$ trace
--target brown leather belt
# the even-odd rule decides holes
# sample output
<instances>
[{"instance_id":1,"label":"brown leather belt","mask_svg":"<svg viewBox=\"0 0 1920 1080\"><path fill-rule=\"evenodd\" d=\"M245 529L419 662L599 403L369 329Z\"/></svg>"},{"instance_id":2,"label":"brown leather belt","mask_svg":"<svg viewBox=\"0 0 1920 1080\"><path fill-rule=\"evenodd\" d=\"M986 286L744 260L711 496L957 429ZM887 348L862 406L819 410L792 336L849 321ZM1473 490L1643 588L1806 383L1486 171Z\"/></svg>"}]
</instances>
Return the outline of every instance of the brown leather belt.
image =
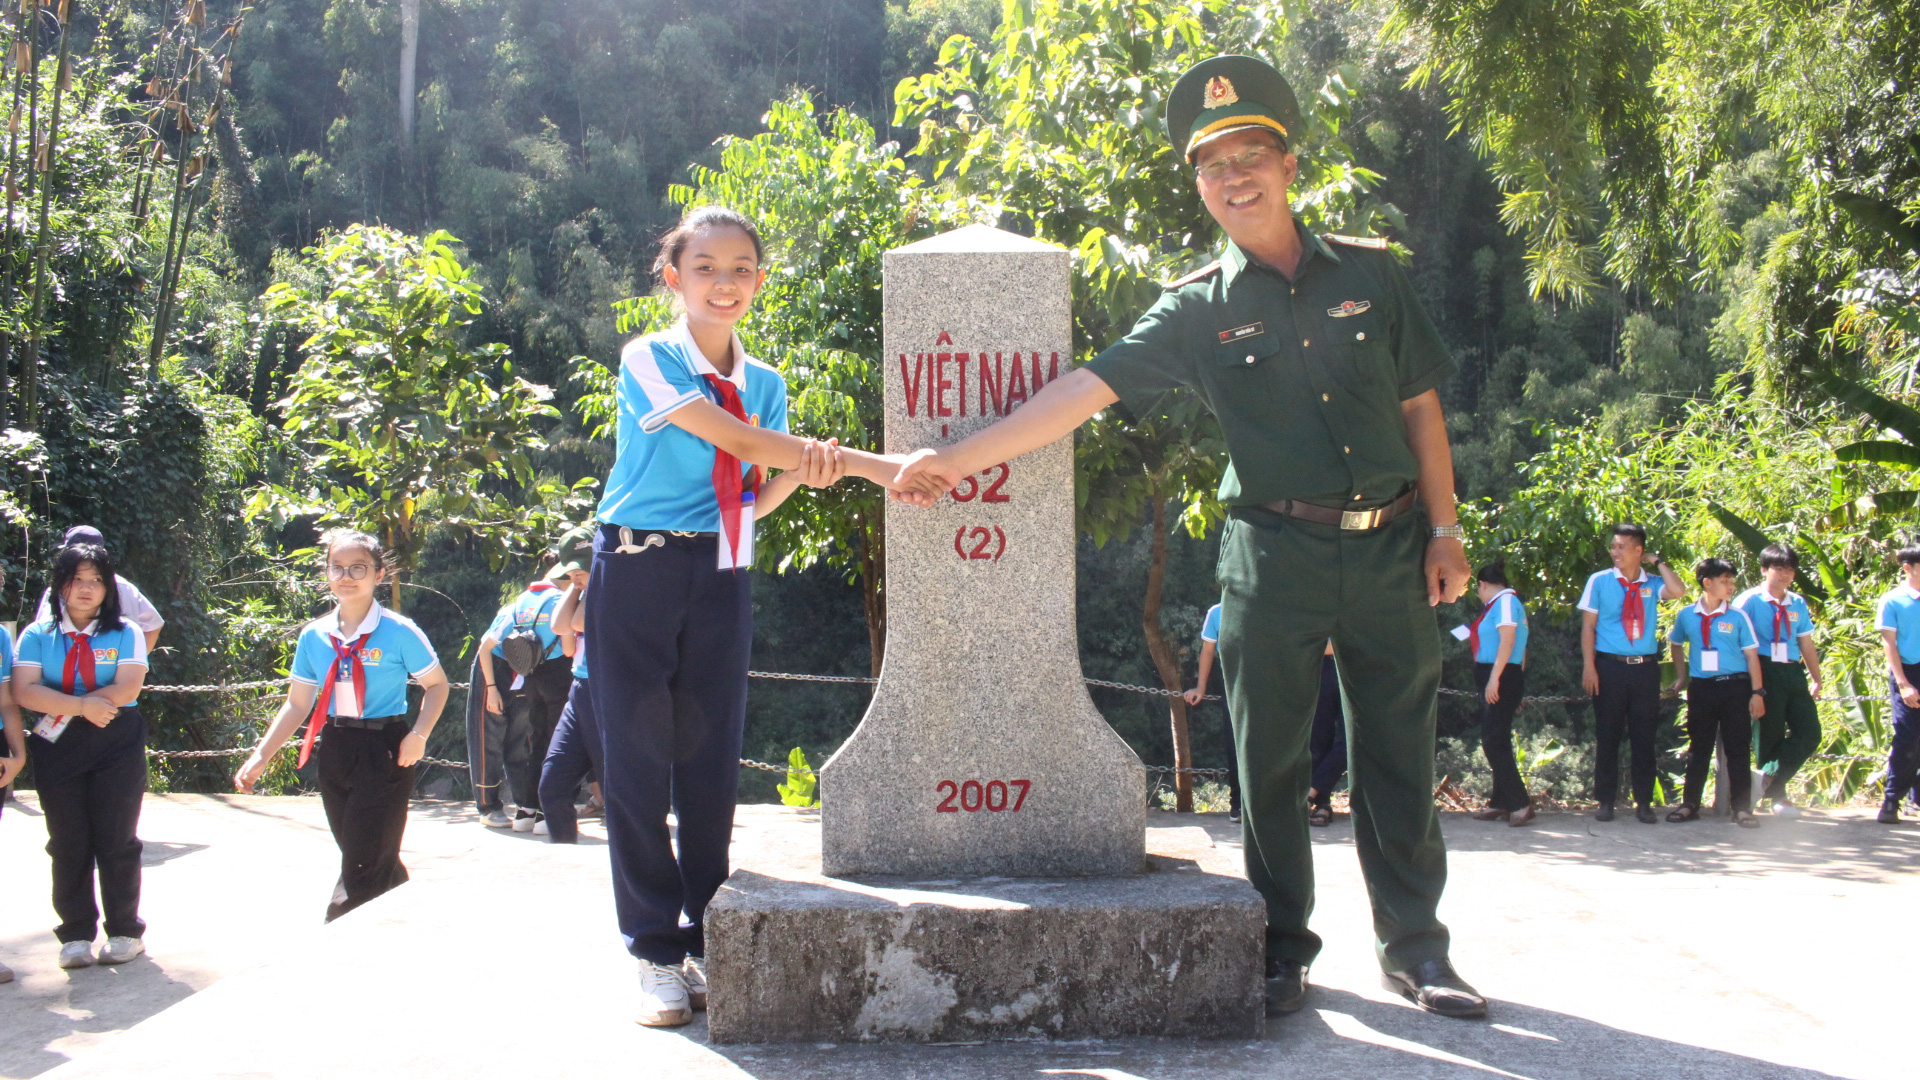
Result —
<instances>
[{"instance_id":1,"label":"brown leather belt","mask_svg":"<svg viewBox=\"0 0 1920 1080\"><path fill-rule=\"evenodd\" d=\"M1409 490L1391 503L1365 510L1350 510L1293 500L1285 500L1263 504L1264 509L1280 514L1318 523L1337 526L1343 530L1361 531L1379 528L1411 509L1416 504L1418 496L1417 490Z\"/></svg>"}]
</instances>

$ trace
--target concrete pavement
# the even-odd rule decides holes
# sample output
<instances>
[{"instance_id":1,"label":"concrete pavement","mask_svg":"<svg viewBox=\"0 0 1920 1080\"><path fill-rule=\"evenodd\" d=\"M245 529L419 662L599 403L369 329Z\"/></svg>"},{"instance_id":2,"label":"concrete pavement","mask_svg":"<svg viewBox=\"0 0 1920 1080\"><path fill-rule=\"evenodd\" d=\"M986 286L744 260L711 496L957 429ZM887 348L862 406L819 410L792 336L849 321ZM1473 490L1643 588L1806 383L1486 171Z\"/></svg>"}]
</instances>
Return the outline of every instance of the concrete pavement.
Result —
<instances>
[{"instance_id":1,"label":"concrete pavement","mask_svg":"<svg viewBox=\"0 0 1920 1080\"><path fill-rule=\"evenodd\" d=\"M1270 1022L1264 1038L1244 1041L1127 1040L959 1045L706 1045L704 1018L677 1032L642 1029L631 1022L635 976L614 935L602 843L566 848L480 828L465 807L417 802L406 845L414 882L326 928L319 921L338 860L314 799L154 796L144 819L149 960L67 973L54 967L41 822L17 802L0 817L0 864L8 884L0 911L0 957L23 975L0 992L0 1076L206 1078L533 1076L913 1080L1082 1075L1112 1080L1389 1074L1424 1077L1890 1077L1911 1072L1901 973L1920 970L1920 941L1910 934L1920 826L1882 827L1858 810L1817 813L1746 832L1714 819L1679 827L1548 814L1527 830L1444 816L1453 874L1443 912L1453 929L1455 962L1494 1002L1489 1023L1450 1021L1420 1013L1380 989L1348 821L1315 833L1320 902L1313 924L1327 941L1306 1012ZM736 864L778 876L792 851L820 842L814 813L747 806L736 834ZM1221 815L1149 815L1149 851L1189 851L1198 842L1232 857L1238 834Z\"/></svg>"}]
</instances>

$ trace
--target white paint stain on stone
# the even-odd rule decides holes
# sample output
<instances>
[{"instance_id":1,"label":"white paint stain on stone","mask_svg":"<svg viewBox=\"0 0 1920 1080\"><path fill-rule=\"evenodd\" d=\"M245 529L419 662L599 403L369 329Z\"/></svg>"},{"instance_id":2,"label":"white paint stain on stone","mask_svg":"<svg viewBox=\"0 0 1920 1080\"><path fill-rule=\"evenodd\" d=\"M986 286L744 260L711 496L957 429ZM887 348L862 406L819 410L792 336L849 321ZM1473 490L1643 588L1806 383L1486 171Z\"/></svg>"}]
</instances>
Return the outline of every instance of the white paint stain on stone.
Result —
<instances>
[{"instance_id":1,"label":"white paint stain on stone","mask_svg":"<svg viewBox=\"0 0 1920 1080\"><path fill-rule=\"evenodd\" d=\"M902 1031L923 1038L930 1035L959 1002L953 975L935 972L922 965L916 952L902 943L915 920L902 918L877 962L869 951L866 969L875 982L853 1025L855 1034L864 1039Z\"/></svg>"}]
</instances>

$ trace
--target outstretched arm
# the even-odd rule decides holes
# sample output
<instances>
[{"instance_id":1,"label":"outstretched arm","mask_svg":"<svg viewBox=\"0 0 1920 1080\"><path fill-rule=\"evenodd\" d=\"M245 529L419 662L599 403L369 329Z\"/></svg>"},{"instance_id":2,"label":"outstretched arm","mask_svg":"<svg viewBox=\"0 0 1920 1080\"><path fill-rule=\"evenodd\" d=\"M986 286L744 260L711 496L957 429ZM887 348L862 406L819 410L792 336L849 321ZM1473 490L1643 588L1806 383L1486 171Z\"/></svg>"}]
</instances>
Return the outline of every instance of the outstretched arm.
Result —
<instances>
[{"instance_id":1,"label":"outstretched arm","mask_svg":"<svg viewBox=\"0 0 1920 1080\"><path fill-rule=\"evenodd\" d=\"M696 400L674 411L668 418L669 422L748 463L785 470L798 470L802 465L803 448L809 440L782 432L747 424L707 400ZM884 487L897 487L896 477L905 459L842 447L846 473L866 479Z\"/></svg>"},{"instance_id":2,"label":"outstretched arm","mask_svg":"<svg viewBox=\"0 0 1920 1080\"><path fill-rule=\"evenodd\" d=\"M902 489L924 490L926 481L933 481L941 495L954 487L963 478L999 462L1009 460L1049 444L1070 433L1095 414L1119 400L1107 383L1086 368L1076 368L1048 385L1011 415L956 443L935 451L919 451L891 479L898 499Z\"/></svg>"}]
</instances>

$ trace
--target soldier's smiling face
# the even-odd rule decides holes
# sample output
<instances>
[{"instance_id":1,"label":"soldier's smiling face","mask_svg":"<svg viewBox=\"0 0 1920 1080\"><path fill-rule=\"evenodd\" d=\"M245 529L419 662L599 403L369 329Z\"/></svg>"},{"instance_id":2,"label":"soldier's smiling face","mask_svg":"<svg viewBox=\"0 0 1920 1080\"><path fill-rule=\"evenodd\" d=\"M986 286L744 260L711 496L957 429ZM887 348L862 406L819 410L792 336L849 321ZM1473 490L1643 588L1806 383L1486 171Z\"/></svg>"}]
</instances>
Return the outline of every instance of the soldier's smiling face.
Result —
<instances>
[{"instance_id":1,"label":"soldier's smiling face","mask_svg":"<svg viewBox=\"0 0 1920 1080\"><path fill-rule=\"evenodd\" d=\"M1232 239L1241 244L1250 239L1256 243L1292 220L1287 191L1299 173L1296 156L1281 149L1278 136L1258 128L1227 133L1200 147L1195 156L1196 183L1206 208Z\"/></svg>"}]
</instances>

